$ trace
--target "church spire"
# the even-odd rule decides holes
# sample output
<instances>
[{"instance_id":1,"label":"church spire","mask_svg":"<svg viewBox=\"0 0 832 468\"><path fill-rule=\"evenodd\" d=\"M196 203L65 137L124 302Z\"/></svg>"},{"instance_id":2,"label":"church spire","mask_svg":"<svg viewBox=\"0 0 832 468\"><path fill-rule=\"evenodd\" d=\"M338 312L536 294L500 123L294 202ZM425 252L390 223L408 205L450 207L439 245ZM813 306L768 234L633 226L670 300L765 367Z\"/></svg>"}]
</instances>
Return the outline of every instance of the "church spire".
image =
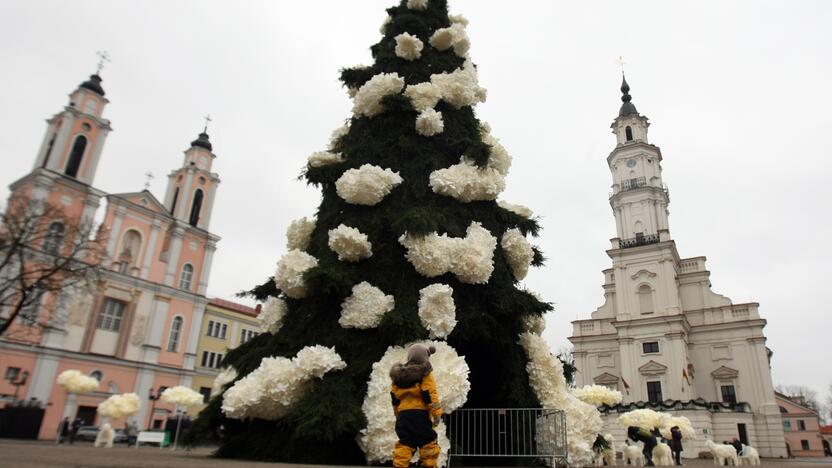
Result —
<instances>
[{"instance_id":1,"label":"church spire","mask_svg":"<svg viewBox=\"0 0 832 468\"><path fill-rule=\"evenodd\" d=\"M619 112L619 116L634 115L638 115L635 105L631 103L632 97L629 93L630 87L627 82L625 77L622 71L622 84L620 89L622 93L622 105Z\"/></svg>"}]
</instances>

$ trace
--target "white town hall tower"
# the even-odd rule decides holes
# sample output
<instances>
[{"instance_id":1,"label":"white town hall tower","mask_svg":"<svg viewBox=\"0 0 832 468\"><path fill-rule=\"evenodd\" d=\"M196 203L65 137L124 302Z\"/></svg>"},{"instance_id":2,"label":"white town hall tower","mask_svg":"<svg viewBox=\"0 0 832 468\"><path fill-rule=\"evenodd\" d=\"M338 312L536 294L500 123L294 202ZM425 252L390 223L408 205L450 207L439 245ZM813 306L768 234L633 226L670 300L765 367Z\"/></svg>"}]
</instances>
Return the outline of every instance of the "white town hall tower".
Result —
<instances>
[{"instance_id":1,"label":"white town hall tower","mask_svg":"<svg viewBox=\"0 0 832 468\"><path fill-rule=\"evenodd\" d=\"M705 257L681 258L670 233L668 218L669 193L662 180L661 150L648 142L648 118L639 114L631 100L629 84L624 80L621 87L623 104L611 128L616 136L616 146L607 158L613 181L610 203L615 218L617 235L607 253L612 260L612 268L604 271L604 304L591 314L591 319L573 321L573 342L577 385L599 384L620 390L624 398L622 404L612 408L602 407L606 430L624 441L624 432L615 422L619 414L637 408L649 407L688 417L697 430L697 440L686 443L684 455L694 458L704 447L705 437L720 442L736 437L757 448L762 456L777 457L786 455L780 412L775 400L770 370L769 355L763 330L766 321L758 315L758 303L732 304L730 298L712 292Z\"/></svg>"}]
</instances>

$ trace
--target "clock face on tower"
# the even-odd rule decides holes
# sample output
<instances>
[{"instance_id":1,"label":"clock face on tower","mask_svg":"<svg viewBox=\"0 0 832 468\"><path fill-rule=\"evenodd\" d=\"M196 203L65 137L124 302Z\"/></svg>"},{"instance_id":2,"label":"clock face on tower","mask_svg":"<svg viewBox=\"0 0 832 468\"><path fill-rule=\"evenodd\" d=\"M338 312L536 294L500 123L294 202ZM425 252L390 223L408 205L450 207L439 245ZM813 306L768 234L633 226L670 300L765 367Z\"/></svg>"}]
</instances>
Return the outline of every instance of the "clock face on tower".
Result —
<instances>
[{"instance_id":1,"label":"clock face on tower","mask_svg":"<svg viewBox=\"0 0 832 468\"><path fill-rule=\"evenodd\" d=\"M632 168L636 166L636 162L637 163L635 159L629 159L626 164L628 168Z\"/></svg>"},{"instance_id":2,"label":"clock face on tower","mask_svg":"<svg viewBox=\"0 0 832 468\"><path fill-rule=\"evenodd\" d=\"M205 169L205 168L207 164L207 160L204 156L200 156L197 161L197 166L201 169Z\"/></svg>"}]
</instances>

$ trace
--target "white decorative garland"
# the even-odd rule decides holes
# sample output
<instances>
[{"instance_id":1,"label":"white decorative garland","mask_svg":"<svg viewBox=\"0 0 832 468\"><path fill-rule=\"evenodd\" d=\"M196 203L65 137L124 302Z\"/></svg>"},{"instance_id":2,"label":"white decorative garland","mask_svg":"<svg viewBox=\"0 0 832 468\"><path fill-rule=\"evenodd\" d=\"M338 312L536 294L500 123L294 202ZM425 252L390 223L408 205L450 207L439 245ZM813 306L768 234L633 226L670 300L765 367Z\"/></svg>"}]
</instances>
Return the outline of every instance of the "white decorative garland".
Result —
<instances>
[{"instance_id":1,"label":"white decorative garland","mask_svg":"<svg viewBox=\"0 0 832 468\"><path fill-rule=\"evenodd\" d=\"M410 35L409 33L405 32L395 37L396 45L395 50L395 54L399 57L408 61L413 61L420 58L424 45L418 37Z\"/></svg>"},{"instance_id":2,"label":"white decorative garland","mask_svg":"<svg viewBox=\"0 0 832 468\"><path fill-rule=\"evenodd\" d=\"M497 205L506 210L514 213L524 218L529 219L531 218L533 214L532 210L527 207L523 205L518 204L514 204L501 200L497 202Z\"/></svg>"},{"instance_id":3,"label":"white decorative garland","mask_svg":"<svg viewBox=\"0 0 832 468\"><path fill-rule=\"evenodd\" d=\"M401 92L405 84L405 80L395 73L382 73L376 75L359 88L354 98L353 114L357 117L362 116L372 117L381 113L384 111L381 101L385 96Z\"/></svg>"},{"instance_id":4,"label":"white decorative garland","mask_svg":"<svg viewBox=\"0 0 832 468\"><path fill-rule=\"evenodd\" d=\"M285 416L289 409L303 394L312 378L321 378L328 372L345 368L346 364L334 349L317 345L305 347L292 359L281 357L268 357L263 359L259 367L243 378L237 381L223 395L222 411L227 417L235 419L246 419L257 418L269 420L276 420Z\"/></svg>"},{"instance_id":5,"label":"white decorative garland","mask_svg":"<svg viewBox=\"0 0 832 468\"><path fill-rule=\"evenodd\" d=\"M308 164L310 167L317 168L326 166L343 162L343 156L339 153L334 153L327 151L322 151L320 152L316 152L312 154L308 157Z\"/></svg>"},{"instance_id":6,"label":"white decorative garland","mask_svg":"<svg viewBox=\"0 0 832 468\"><path fill-rule=\"evenodd\" d=\"M347 328L369 329L377 327L381 322L384 315L395 307L395 301L393 295L385 295L383 291L367 282L362 282L352 287L352 295L345 299L341 307L341 315L338 322L342 327Z\"/></svg>"},{"instance_id":7,"label":"white decorative garland","mask_svg":"<svg viewBox=\"0 0 832 468\"><path fill-rule=\"evenodd\" d=\"M136 393L127 393L123 394L112 395L98 405L97 412L103 417L114 420L132 416L138 412L141 406L141 401L139 397Z\"/></svg>"},{"instance_id":8,"label":"white decorative garland","mask_svg":"<svg viewBox=\"0 0 832 468\"><path fill-rule=\"evenodd\" d=\"M425 136L433 136L442 133L444 129L444 123L442 113L432 109L426 109L417 116L415 127L418 134Z\"/></svg>"},{"instance_id":9,"label":"white decorative garland","mask_svg":"<svg viewBox=\"0 0 832 468\"><path fill-rule=\"evenodd\" d=\"M361 233L358 229L341 224L337 228L333 229L328 232L328 246L337 254L340 261L355 262L368 258L372 256L372 245L366 234Z\"/></svg>"},{"instance_id":10,"label":"white decorative garland","mask_svg":"<svg viewBox=\"0 0 832 468\"><path fill-rule=\"evenodd\" d=\"M410 236L406 234L400 237L399 241L407 250L406 257L420 274L429 277L435 277L449 272L454 273L461 282L469 284L482 284L487 283L494 269L493 256L497 241L495 237L478 222L472 222L468 227L465 238L452 238L444 234L440 236L436 232L420 237Z\"/></svg>"},{"instance_id":11,"label":"white decorative garland","mask_svg":"<svg viewBox=\"0 0 832 468\"><path fill-rule=\"evenodd\" d=\"M453 297L453 290L450 286L443 284L433 284L420 290L420 298L418 302L418 314L422 324L429 332L432 339L438 338L443 339L447 337L453 330L457 322L455 314L456 309Z\"/></svg>"},{"instance_id":12,"label":"white decorative garland","mask_svg":"<svg viewBox=\"0 0 832 468\"><path fill-rule=\"evenodd\" d=\"M352 204L371 206L380 202L397 186L403 182L399 173L370 164L365 164L359 168L346 170L336 182L336 192L345 201Z\"/></svg>"},{"instance_id":13,"label":"white decorative garland","mask_svg":"<svg viewBox=\"0 0 832 468\"><path fill-rule=\"evenodd\" d=\"M513 228L506 231L502 237L501 244L505 257L517 280L523 280L526 276L534 256L534 252L531 245L517 228Z\"/></svg>"},{"instance_id":14,"label":"white decorative garland","mask_svg":"<svg viewBox=\"0 0 832 468\"><path fill-rule=\"evenodd\" d=\"M618 404L622 401L622 395L620 391L614 390L602 385L586 385L586 386L573 390L573 394L583 402L596 406L606 405L611 406Z\"/></svg>"},{"instance_id":15,"label":"white decorative garland","mask_svg":"<svg viewBox=\"0 0 832 468\"><path fill-rule=\"evenodd\" d=\"M318 260L314 257L306 253L299 250L291 250L283 256L278 263L275 275L275 283L277 287L288 296L295 299L299 299L305 297L307 293L306 287L303 277L304 272L318 265Z\"/></svg>"},{"instance_id":16,"label":"white decorative garland","mask_svg":"<svg viewBox=\"0 0 832 468\"><path fill-rule=\"evenodd\" d=\"M224 387L229 383L233 382L237 378L238 374L236 370L230 366L222 369L215 378L212 384L211 398L215 397L224 393Z\"/></svg>"},{"instance_id":17,"label":"white decorative garland","mask_svg":"<svg viewBox=\"0 0 832 468\"><path fill-rule=\"evenodd\" d=\"M368 427L360 431L358 438L359 445L365 454L368 464L390 462L394 445L398 439L395 433L395 417L390 401L391 381L389 375L390 368L396 363L406 362L407 345L403 347L389 347L380 361L373 364L368 384L368 389L362 406L362 410L368 422ZM464 357L459 356L455 350L445 342L434 341L421 343L426 346L434 346L437 352L430 357L442 410L445 415L459 408L466 402L470 386L468 378L469 369ZM438 467L444 467L447 462L447 454L450 444L447 438L445 425L440 423L436 430L441 451Z\"/></svg>"},{"instance_id":18,"label":"white decorative garland","mask_svg":"<svg viewBox=\"0 0 832 468\"><path fill-rule=\"evenodd\" d=\"M82 373L78 370L70 369L62 372L57 379L57 383L63 386L67 392L74 393L87 393L95 391L98 389L100 382L96 379Z\"/></svg>"},{"instance_id":19,"label":"white decorative garland","mask_svg":"<svg viewBox=\"0 0 832 468\"><path fill-rule=\"evenodd\" d=\"M283 321L287 312L287 305L285 301L279 298L273 297L269 297L262 307L260 312L257 317L260 333L264 333L277 334L283 324Z\"/></svg>"},{"instance_id":20,"label":"white decorative garland","mask_svg":"<svg viewBox=\"0 0 832 468\"><path fill-rule=\"evenodd\" d=\"M287 229L286 235L287 239L287 249L292 250L298 250L305 251L308 247L311 236L315 228L316 224L315 218L309 219L304 217L299 219L292 221Z\"/></svg>"}]
</instances>

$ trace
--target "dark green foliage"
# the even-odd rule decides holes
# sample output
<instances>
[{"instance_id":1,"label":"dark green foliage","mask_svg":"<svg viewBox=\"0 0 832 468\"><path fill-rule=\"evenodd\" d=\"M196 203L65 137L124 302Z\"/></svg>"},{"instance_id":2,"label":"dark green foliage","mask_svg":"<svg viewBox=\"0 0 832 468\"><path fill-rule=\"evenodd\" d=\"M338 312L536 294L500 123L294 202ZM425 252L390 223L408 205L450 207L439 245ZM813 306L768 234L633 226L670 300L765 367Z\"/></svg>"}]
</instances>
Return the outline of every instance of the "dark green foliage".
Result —
<instances>
[{"instance_id":1,"label":"dark green foliage","mask_svg":"<svg viewBox=\"0 0 832 468\"><path fill-rule=\"evenodd\" d=\"M220 443L218 456L292 462L360 465L366 462L356 443L356 434L367 425L361 410L371 369L390 345L403 345L429 337L418 316L419 289L441 282L452 287L458 324L447 340L469 364L472 389L468 397L467 407L535 407L540 406L528 383L525 352L518 343L525 315L542 315L552 308L518 286L499 244L494 253L494 271L487 285L462 284L452 273L429 279L415 272L398 240L404 234L419 235L435 232L463 238L470 223L477 220L499 240L507 229L517 228L525 235L536 236L540 229L537 222L501 208L493 200L465 203L433 193L429 185L429 173L456 164L463 155L481 166L487 164L491 147L482 141L482 127L470 106L456 109L441 101L435 108L443 114L444 133L428 138L415 132L416 111L402 94L384 98L384 112L371 118L351 118L349 132L334 143L333 150L342 154L344 162L317 168L307 168L302 177L322 191L316 226L306 251L320 262L303 276L310 294L302 300L286 299L288 310L282 329L276 335L264 334L229 352L222 365L233 366L241 377L256 369L263 358L274 356L292 357L307 345L333 346L348 366L315 381L281 421L237 421L224 418L219 397L214 399L194 424L188 439L193 444L201 439ZM445 0L430 0L426 11L409 11L403 3L387 10L393 18L382 41L371 47L375 61L371 66L341 70L341 79L346 86L357 88L378 73L395 71L410 85L430 80L430 74L455 71L465 62L451 50L441 52L429 46L429 38L436 29L449 26ZM346 171L369 163L398 172L405 181L375 207L346 204L336 193L335 181ZM351 288L364 280L395 297L395 308L386 314L377 328L369 330L345 329L338 324L343 300L351 294ZM357 228L372 241L373 256L357 263L341 262L328 246L328 231L342 224ZM400 59L394 54L394 37L404 31L417 36L426 44L420 59L411 62ZM260 301L282 295L271 279L248 292ZM534 266L543 264L543 254L535 248Z\"/></svg>"}]
</instances>

